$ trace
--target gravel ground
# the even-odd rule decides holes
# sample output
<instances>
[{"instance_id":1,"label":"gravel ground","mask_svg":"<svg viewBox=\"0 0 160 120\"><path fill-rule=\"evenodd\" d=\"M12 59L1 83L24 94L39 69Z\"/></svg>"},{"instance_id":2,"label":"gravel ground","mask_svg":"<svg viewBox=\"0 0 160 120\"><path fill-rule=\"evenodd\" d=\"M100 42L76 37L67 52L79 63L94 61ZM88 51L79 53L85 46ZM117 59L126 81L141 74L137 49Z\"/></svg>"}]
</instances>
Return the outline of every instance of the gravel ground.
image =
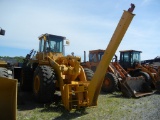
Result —
<instances>
[{"instance_id":1,"label":"gravel ground","mask_svg":"<svg viewBox=\"0 0 160 120\"><path fill-rule=\"evenodd\" d=\"M119 117L120 120L139 120L137 119L142 120L159 120L160 118L160 96L157 94L153 94L155 95L145 96L147 97L142 97L138 99L125 99L125 101L122 97L121 99L122 99L120 103L117 107L117 109L116 113L118 114L118 112L122 112L126 113ZM112 114L114 115L110 118L114 117L113 118L115 117L116 119L116 114Z\"/></svg>"}]
</instances>

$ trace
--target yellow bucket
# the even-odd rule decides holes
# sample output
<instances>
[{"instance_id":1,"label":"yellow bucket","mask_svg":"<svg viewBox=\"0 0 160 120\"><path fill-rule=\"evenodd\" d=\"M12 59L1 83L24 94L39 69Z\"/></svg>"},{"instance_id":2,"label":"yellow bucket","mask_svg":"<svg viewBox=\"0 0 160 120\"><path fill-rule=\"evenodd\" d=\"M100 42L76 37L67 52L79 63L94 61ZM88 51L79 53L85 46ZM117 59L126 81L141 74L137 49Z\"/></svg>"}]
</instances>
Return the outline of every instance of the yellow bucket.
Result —
<instances>
[{"instance_id":1,"label":"yellow bucket","mask_svg":"<svg viewBox=\"0 0 160 120\"><path fill-rule=\"evenodd\" d=\"M11 79L0 77L0 120L16 120L17 112L17 85L18 83L16 79Z\"/></svg>"}]
</instances>

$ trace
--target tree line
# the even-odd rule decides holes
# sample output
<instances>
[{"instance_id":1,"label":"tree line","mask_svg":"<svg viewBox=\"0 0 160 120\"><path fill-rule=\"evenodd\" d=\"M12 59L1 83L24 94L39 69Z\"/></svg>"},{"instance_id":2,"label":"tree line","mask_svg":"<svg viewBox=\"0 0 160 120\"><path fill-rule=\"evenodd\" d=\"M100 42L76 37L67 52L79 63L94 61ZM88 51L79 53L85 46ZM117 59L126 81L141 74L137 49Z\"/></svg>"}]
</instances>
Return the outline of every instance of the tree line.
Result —
<instances>
[{"instance_id":1,"label":"tree line","mask_svg":"<svg viewBox=\"0 0 160 120\"><path fill-rule=\"evenodd\" d=\"M20 63L22 63L24 58L23 56L17 56L13 57L5 56L0 56L0 60L9 61L16 61Z\"/></svg>"}]
</instances>

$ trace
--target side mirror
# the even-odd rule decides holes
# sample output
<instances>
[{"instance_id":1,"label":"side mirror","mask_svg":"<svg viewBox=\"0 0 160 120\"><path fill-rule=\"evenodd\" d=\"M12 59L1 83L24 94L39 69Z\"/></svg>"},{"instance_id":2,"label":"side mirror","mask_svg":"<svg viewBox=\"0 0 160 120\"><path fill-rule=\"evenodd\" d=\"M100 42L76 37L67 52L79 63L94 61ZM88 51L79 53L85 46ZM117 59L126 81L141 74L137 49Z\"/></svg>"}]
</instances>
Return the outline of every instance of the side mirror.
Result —
<instances>
[{"instance_id":1,"label":"side mirror","mask_svg":"<svg viewBox=\"0 0 160 120\"><path fill-rule=\"evenodd\" d=\"M70 44L70 41L67 39L65 39L64 42L64 46L66 46Z\"/></svg>"},{"instance_id":2,"label":"side mirror","mask_svg":"<svg viewBox=\"0 0 160 120\"><path fill-rule=\"evenodd\" d=\"M5 35L5 30L1 29L0 30L0 35Z\"/></svg>"}]
</instances>

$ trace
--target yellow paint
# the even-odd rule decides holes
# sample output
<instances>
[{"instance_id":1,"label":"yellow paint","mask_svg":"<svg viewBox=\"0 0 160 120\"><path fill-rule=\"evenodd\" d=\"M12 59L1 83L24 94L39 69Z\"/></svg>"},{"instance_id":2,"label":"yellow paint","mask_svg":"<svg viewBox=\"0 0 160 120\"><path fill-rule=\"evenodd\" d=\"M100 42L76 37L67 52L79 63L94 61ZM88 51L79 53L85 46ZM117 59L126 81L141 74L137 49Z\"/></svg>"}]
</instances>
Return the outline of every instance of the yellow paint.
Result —
<instances>
[{"instance_id":1,"label":"yellow paint","mask_svg":"<svg viewBox=\"0 0 160 120\"><path fill-rule=\"evenodd\" d=\"M0 77L0 120L16 120L17 114L17 93L18 81L16 79L12 79Z\"/></svg>"},{"instance_id":2,"label":"yellow paint","mask_svg":"<svg viewBox=\"0 0 160 120\"><path fill-rule=\"evenodd\" d=\"M88 90L90 103L89 103L91 107L92 105L97 105L97 101L100 90L104 79L103 79L105 75L106 71L107 67L108 69L109 64L115 53L119 45L122 40L124 35L128 28L131 22L133 17L134 17L134 14L131 13L127 11L124 11L124 12L120 20L114 33L113 34L112 38L111 38L110 42L107 47L102 58L102 59L99 64L89 86L89 90Z\"/></svg>"}]
</instances>

